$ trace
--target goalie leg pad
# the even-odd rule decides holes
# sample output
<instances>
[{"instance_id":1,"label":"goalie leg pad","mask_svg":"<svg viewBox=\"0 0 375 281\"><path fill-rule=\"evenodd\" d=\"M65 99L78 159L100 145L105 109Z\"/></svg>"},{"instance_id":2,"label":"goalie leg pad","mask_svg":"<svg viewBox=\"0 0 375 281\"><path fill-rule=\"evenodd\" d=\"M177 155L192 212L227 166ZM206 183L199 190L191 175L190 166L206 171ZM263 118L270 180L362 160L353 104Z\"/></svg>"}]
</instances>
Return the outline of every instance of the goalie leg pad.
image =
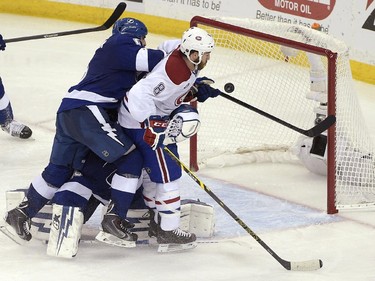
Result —
<instances>
[{"instance_id":1,"label":"goalie leg pad","mask_svg":"<svg viewBox=\"0 0 375 281\"><path fill-rule=\"evenodd\" d=\"M137 234L138 235L137 244L148 244L149 242L149 235L148 235L150 220L150 211L147 209L129 209L128 213L127 214L127 218L130 222L134 224L134 226L130 231Z\"/></svg>"},{"instance_id":2,"label":"goalie leg pad","mask_svg":"<svg viewBox=\"0 0 375 281\"><path fill-rule=\"evenodd\" d=\"M299 138L295 145L293 149L294 154L298 157L304 166L310 171L316 174L323 175L325 176L327 173L327 160L326 149L327 137L323 135L313 138L305 137L303 136Z\"/></svg>"},{"instance_id":3,"label":"goalie leg pad","mask_svg":"<svg viewBox=\"0 0 375 281\"><path fill-rule=\"evenodd\" d=\"M214 236L215 224L215 214L213 206L206 203L191 199L181 200L181 214L180 229L193 233L200 238L208 238Z\"/></svg>"},{"instance_id":4,"label":"goalie leg pad","mask_svg":"<svg viewBox=\"0 0 375 281\"><path fill-rule=\"evenodd\" d=\"M145 244L145 245L150 244L150 235L149 237L150 222L151 216L150 210L147 208L145 209L129 209L127 215L127 219L129 222L134 224L134 227L130 229L131 232L137 234L138 238L135 244L133 243L124 243L124 241L117 241L112 245L123 247L136 247L136 245L140 245ZM101 237L105 236L102 231L98 234L99 236L95 239L102 239ZM104 215L107 211L107 207L103 205L102 214ZM102 238L105 239L106 237Z\"/></svg>"},{"instance_id":5,"label":"goalie leg pad","mask_svg":"<svg viewBox=\"0 0 375 281\"><path fill-rule=\"evenodd\" d=\"M44 242L48 242L51 223L52 213L52 206L49 201L32 219L30 231L32 235L33 239L44 241ZM6 201L7 211L16 208L22 201L26 194L27 189L18 189L6 191Z\"/></svg>"},{"instance_id":6,"label":"goalie leg pad","mask_svg":"<svg viewBox=\"0 0 375 281\"><path fill-rule=\"evenodd\" d=\"M25 198L27 189L18 189L14 190L6 191L6 210L9 211L17 207L23 200Z\"/></svg>"},{"instance_id":7,"label":"goalie leg pad","mask_svg":"<svg viewBox=\"0 0 375 281\"><path fill-rule=\"evenodd\" d=\"M310 73L310 82L311 80L310 90L314 92L322 92L326 93L327 87L326 76L326 72L321 70L311 70Z\"/></svg>"},{"instance_id":8,"label":"goalie leg pad","mask_svg":"<svg viewBox=\"0 0 375 281\"><path fill-rule=\"evenodd\" d=\"M47 250L47 255L58 257L69 258L76 256L78 249L78 245L81 233L84 217L79 207L64 206L62 205L53 204L53 209L51 230L50 232Z\"/></svg>"},{"instance_id":9,"label":"goalie leg pad","mask_svg":"<svg viewBox=\"0 0 375 281\"><path fill-rule=\"evenodd\" d=\"M284 46L280 46L280 50L283 54L284 56L289 57L293 57L297 56L298 52L298 50L290 47Z\"/></svg>"},{"instance_id":10,"label":"goalie leg pad","mask_svg":"<svg viewBox=\"0 0 375 281\"><path fill-rule=\"evenodd\" d=\"M324 104L328 102L328 98L327 93L323 92L308 91L306 94L306 98L310 100L316 101Z\"/></svg>"}]
</instances>

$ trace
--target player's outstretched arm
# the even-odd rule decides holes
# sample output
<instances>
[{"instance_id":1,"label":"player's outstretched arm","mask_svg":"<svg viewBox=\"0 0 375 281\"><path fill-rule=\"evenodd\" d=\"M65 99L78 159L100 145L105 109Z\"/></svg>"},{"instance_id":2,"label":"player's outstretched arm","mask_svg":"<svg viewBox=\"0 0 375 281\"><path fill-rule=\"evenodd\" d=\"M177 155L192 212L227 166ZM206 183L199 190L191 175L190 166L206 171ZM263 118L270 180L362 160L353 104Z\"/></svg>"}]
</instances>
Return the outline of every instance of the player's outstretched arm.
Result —
<instances>
[{"instance_id":1,"label":"player's outstretched arm","mask_svg":"<svg viewBox=\"0 0 375 281\"><path fill-rule=\"evenodd\" d=\"M219 94L220 96L221 91L210 86L214 83L214 80L207 77L200 77L198 78L197 78L193 87L192 88L192 101L196 100L200 102L204 102L205 101L209 98L213 98L218 96Z\"/></svg>"}]
</instances>

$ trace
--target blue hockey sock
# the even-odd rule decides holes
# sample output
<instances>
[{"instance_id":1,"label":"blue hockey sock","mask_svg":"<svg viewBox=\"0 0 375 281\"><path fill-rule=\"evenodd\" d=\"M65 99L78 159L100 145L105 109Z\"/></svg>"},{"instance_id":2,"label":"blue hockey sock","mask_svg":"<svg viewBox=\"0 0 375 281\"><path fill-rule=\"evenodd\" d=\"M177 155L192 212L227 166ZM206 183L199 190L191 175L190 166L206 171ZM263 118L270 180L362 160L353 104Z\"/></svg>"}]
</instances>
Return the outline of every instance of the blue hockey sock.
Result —
<instances>
[{"instance_id":1,"label":"blue hockey sock","mask_svg":"<svg viewBox=\"0 0 375 281\"><path fill-rule=\"evenodd\" d=\"M111 212L116 214L122 218L123 219L125 219L127 215L128 209L129 209L134 197L134 194L132 193L111 189L112 195L112 201L114 204L114 206Z\"/></svg>"},{"instance_id":2,"label":"blue hockey sock","mask_svg":"<svg viewBox=\"0 0 375 281\"><path fill-rule=\"evenodd\" d=\"M12 108L10 102L8 102L8 105L4 108L2 110L0 105L0 125L6 125L12 121L13 119L13 113ZM2 102L1 98L0 100L0 104Z\"/></svg>"},{"instance_id":3,"label":"blue hockey sock","mask_svg":"<svg viewBox=\"0 0 375 281\"><path fill-rule=\"evenodd\" d=\"M44 206L49 200L45 198L36 191L32 184L31 184L28 190L26 198L27 198L27 202L23 202L20 206L29 218L33 218ZM22 205L24 204L25 206Z\"/></svg>"},{"instance_id":4,"label":"blue hockey sock","mask_svg":"<svg viewBox=\"0 0 375 281\"><path fill-rule=\"evenodd\" d=\"M86 207L88 200L85 198L74 192L67 190L63 190L65 191L58 192L56 193L51 201L59 205L69 206L76 207L81 207L79 208L83 209Z\"/></svg>"}]
</instances>

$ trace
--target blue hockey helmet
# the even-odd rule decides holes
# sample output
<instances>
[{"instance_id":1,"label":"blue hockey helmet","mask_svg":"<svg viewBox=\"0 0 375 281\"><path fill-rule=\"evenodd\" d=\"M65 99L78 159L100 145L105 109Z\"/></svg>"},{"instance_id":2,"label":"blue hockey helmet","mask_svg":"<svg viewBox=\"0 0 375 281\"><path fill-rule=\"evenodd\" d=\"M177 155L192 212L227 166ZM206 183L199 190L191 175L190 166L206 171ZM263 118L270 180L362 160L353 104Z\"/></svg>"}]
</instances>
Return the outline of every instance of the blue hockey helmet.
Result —
<instances>
[{"instance_id":1,"label":"blue hockey helmet","mask_svg":"<svg viewBox=\"0 0 375 281\"><path fill-rule=\"evenodd\" d=\"M112 34L128 34L135 37L140 39L145 37L148 33L147 27L146 27L144 23L136 19L132 18L122 18L124 19L117 20L114 25L112 30Z\"/></svg>"}]
</instances>

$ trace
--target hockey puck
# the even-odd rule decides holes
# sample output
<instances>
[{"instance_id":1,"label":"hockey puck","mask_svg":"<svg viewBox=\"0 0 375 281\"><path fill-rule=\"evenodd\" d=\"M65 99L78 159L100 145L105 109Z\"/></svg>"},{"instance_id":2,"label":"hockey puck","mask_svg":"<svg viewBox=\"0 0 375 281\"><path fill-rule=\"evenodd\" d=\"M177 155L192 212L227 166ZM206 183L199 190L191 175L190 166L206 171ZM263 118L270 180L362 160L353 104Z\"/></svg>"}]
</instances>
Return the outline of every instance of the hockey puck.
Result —
<instances>
[{"instance_id":1,"label":"hockey puck","mask_svg":"<svg viewBox=\"0 0 375 281\"><path fill-rule=\"evenodd\" d=\"M230 93L232 93L233 92L235 88L233 83L226 83L224 86L224 88L225 92Z\"/></svg>"}]
</instances>

